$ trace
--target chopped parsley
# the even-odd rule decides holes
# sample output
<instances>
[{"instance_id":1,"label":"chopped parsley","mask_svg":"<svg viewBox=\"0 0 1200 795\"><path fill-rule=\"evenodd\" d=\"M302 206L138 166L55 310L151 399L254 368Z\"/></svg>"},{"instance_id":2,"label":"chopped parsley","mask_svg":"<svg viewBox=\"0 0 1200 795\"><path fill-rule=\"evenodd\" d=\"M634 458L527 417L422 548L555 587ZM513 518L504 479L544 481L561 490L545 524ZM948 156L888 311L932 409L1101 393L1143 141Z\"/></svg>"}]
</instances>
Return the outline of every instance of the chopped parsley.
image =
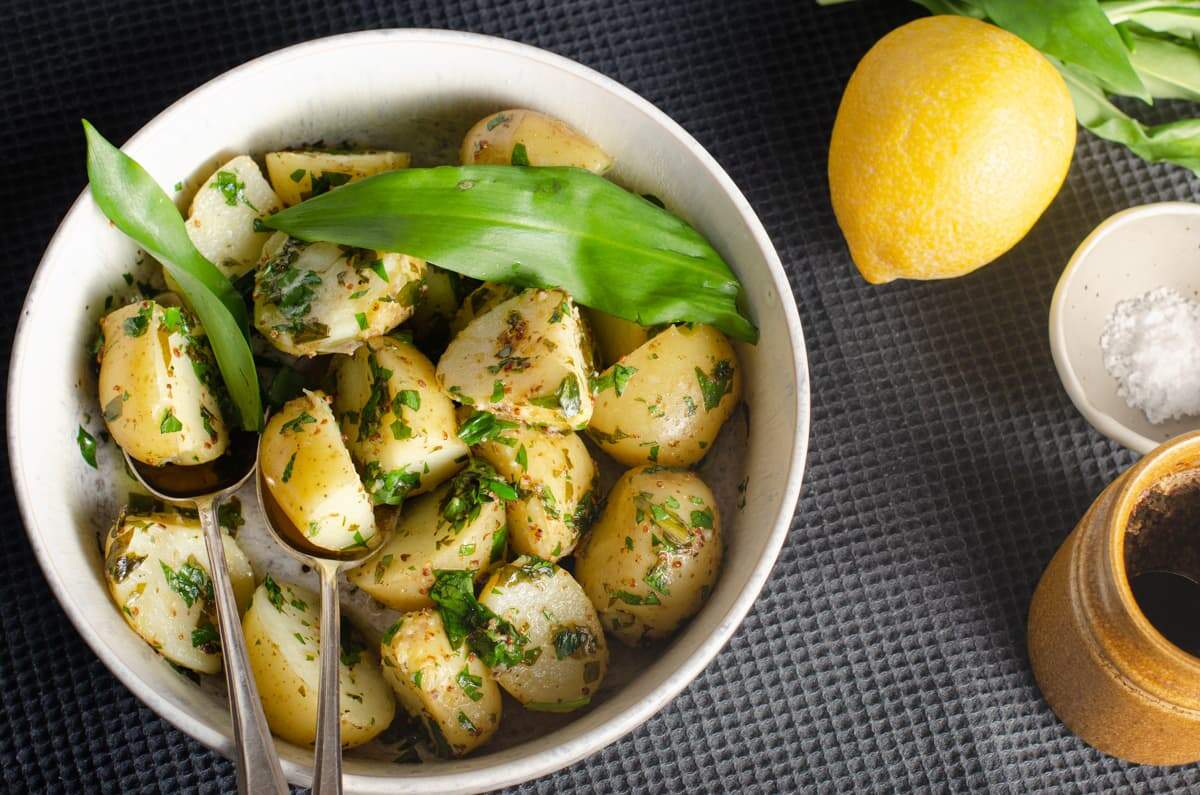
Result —
<instances>
[{"instance_id":1,"label":"chopped parsley","mask_svg":"<svg viewBox=\"0 0 1200 795\"><path fill-rule=\"evenodd\" d=\"M440 508L440 514L443 521L458 532L478 518L483 505L498 500L510 501L518 498L518 492L500 477L490 465L480 459L476 459L451 481L449 490L443 498Z\"/></svg>"},{"instance_id":2,"label":"chopped parsley","mask_svg":"<svg viewBox=\"0 0 1200 795\"><path fill-rule=\"evenodd\" d=\"M560 660L570 657L590 656L595 653L597 646L597 640L591 631L584 627L573 625L556 629L553 635L553 642L556 658Z\"/></svg>"},{"instance_id":3,"label":"chopped parsley","mask_svg":"<svg viewBox=\"0 0 1200 795\"><path fill-rule=\"evenodd\" d=\"M180 420L173 415L173 410L168 408L165 412L160 423L160 433L165 434L178 432L182 430L183 426Z\"/></svg>"},{"instance_id":4,"label":"chopped parsley","mask_svg":"<svg viewBox=\"0 0 1200 795\"><path fill-rule=\"evenodd\" d=\"M270 603L274 606L276 610L282 611L284 600L280 586L275 582L269 573L265 577L263 585Z\"/></svg>"},{"instance_id":5,"label":"chopped parsley","mask_svg":"<svg viewBox=\"0 0 1200 795\"><path fill-rule=\"evenodd\" d=\"M513 147L511 155L511 165L516 166L529 166L530 163L525 145L522 143L516 143Z\"/></svg>"},{"instance_id":6,"label":"chopped parsley","mask_svg":"<svg viewBox=\"0 0 1200 795\"><path fill-rule=\"evenodd\" d=\"M495 380L493 386L493 390L490 396L490 401L496 403L504 399L505 392L504 383L500 380Z\"/></svg>"},{"instance_id":7,"label":"chopped parsley","mask_svg":"<svg viewBox=\"0 0 1200 795\"><path fill-rule=\"evenodd\" d=\"M695 373L703 396L706 412L710 412L718 406L725 395L731 392L734 369L729 360L720 360L714 366L711 375L706 375L701 368L695 367Z\"/></svg>"},{"instance_id":8,"label":"chopped parsley","mask_svg":"<svg viewBox=\"0 0 1200 795\"><path fill-rule=\"evenodd\" d=\"M390 553L382 556L376 564L374 571L374 582L377 584L382 584L387 571L394 559L394 555Z\"/></svg>"},{"instance_id":9,"label":"chopped parsley","mask_svg":"<svg viewBox=\"0 0 1200 795\"><path fill-rule=\"evenodd\" d=\"M497 126L510 120L510 116L504 113L500 113L490 119L486 125L486 130L491 131Z\"/></svg>"},{"instance_id":10,"label":"chopped parsley","mask_svg":"<svg viewBox=\"0 0 1200 795\"><path fill-rule=\"evenodd\" d=\"M484 694L481 689L483 678L479 676L472 675L466 666L456 675L456 681L459 686L470 699L476 702L482 699Z\"/></svg>"},{"instance_id":11,"label":"chopped parsley","mask_svg":"<svg viewBox=\"0 0 1200 795\"><path fill-rule=\"evenodd\" d=\"M474 595L472 572L463 570L440 570L435 573L435 582L429 593L431 600L437 605L449 643L454 650L460 648L465 641L471 650L490 668L506 668L521 664L532 664L540 654L540 648L526 649L529 639L508 622L477 601Z\"/></svg>"},{"instance_id":12,"label":"chopped parsley","mask_svg":"<svg viewBox=\"0 0 1200 795\"><path fill-rule=\"evenodd\" d=\"M139 337L145 334L149 327L153 312L153 304L147 303L140 307L137 313L125 319L122 325L125 334L130 337Z\"/></svg>"},{"instance_id":13,"label":"chopped parsley","mask_svg":"<svg viewBox=\"0 0 1200 795\"><path fill-rule=\"evenodd\" d=\"M508 531L507 526L501 526L493 535L489 562L494 563L503 559L507 543L507 539Z\"/></svg>"},{"instance_id":14,"label":"chopped parsley","mask_svg":"<svg viewBox=\"0 0 1200 795\"><path fill-rule=\"evenodd\" d=\"M357 312L354 316L357 324L360 330L366 330L368 327L368 322L366 314L362 312Z\"/></svg>"},{"instance_id":15,"label":"chopped parsley","mask_svg":"<svg viewBox=\"0 0 1200 795\"><path fill-rule=\"evenodd\" d=\"M192 646L199 649L206 654L214 654L220 652L220 641L217 629L212 623L205 623L196 627L191 634L191 638Z\"/></svg>"},{"instance_id":16,"label":"chopped parsley","mask_svg":"<svg viewBox=\"0 0 1200 795\"><path fill-rule=\"evenodd\" d=\"M381 366L374 353L369 353L367 359L371 380L370 393L360 412L360 422L358 432L358 441L364 441L372 437L380 428L383 416L390 408L391 400L389 388L389 380L393 375L392 371Z\"/></svg>"},{"instance_id":17,"label":"chopped parsley","mask_svg":"<svg viewBox=\"0 0 1200 795\"><path fill-rule=\"evenodd\" d=\"M231 535L236 535L239 528L245 524L245 519L242 513L242 508L240 499L236 496L230 498L229 501L221 504L218 509L218 525L223 528Z\"/></svg>"},{"instance_id":18,"label":"chopped parsley","mask_svg":"<svg viewBox=\"0 0 1200 795\"><path fill-rule=\"evenodd\" d=\"M617 396L621 396L632 376L637 372L637 368L618 364L613 365L602 377L591 380L590 386L593 393L598 393L608 388L613 388Z\"/></svg>"},{"instance_id":19,"label":"chopped parsley","mask_svg":"<svg viewBox=\"0 0 1200 795\"><path fill-rule=\"evenodd\" d=\"M211 603L213 598L213 586L208 574L190 558L176 571L164 562L159 561L168 587L182 599L189 609L198 601L207 601Z\"/></svg>"},{"instance_id":20,"label":"chopped parsley","mask_svg":"<svg viewBox=\"0 0 1200 795\"><path fill-rule=\"evenodd\" d=\"M370 495L374 504L401 505L408 494L420 484L420 474L416 472L409 472L406 468L384 471L378 461L371 461L365 467L363 473L363 484Z\"/></svg>"},{"instance_id":21,"label":"chopped parsley","mask_svg":"<svg viewBox=\"0 0 1200 795\"><path fill-rule=\"evenodd\" d=\"M234 172L220 170L216 175L212 187L221 193L227 206L236 206L239 201L257 212L257 209L245 195L245 183L239 180Z\"/></svg>"},{"instance_id":22,"label":"chopped parsley","mask_svg":"<svg viewBox=\"0 0 1200 795\"><path fill-rule=\"evenodd\" d=\"M457 716L457 721L460 727L473 735L478 735L479 731L475 725L464 712L460 710Z\"/></svg>"},{"instance_id":23,"label":"chopped parsley","mask_svg":"<svg viewBox=\"0 0 1200 795\"><path fill-rule=\"evenodd\" d=\"M291 180L295 183L300 183L305 177L307 173L306 169L300 168L296 169L289 175Z\"/></svg>"},{"instance_id":24,"label":"chopped parsley","mask_svg":"<svg viewBox=\"0 0 1200 795\"><path fill-rule=\"evenodd\" d=\"M522 444L519 448L514 459L522 471L528 471L528 455L525 446Z\"/></svg>"},{"instance_id":25,"label":"chopped parsley","mask_svg":"<svg viewBox=\"0 0 1200 795\"><path fill-rule=\"evenodd\" d=\"M282 482L285 483L289 482L292 476L295 460L298 452L293 452L286 464L281 477Z\"/></svg>"},{"instance_id":26,"label":"chopped parsley","mask_svg":"<svg viewBox=\"0 0 1200 795\"><path fill-rule=\"evenodd\" d=\"M670 595L669 584L669 571L665 562L659 562L650 568L643 579L646 584L659 593L666 595Z\"/></svg>"},{"instance_id":27,"label":"chopped parsley","mask_svg":"<svg viewBox=\"0 0 1200 795\"><path fill-rule=\"evenodd\" d=\"M515 429L519 427L518 423L501 419L490 413L476 410L460 427L458 433L459 439L469 446L473 446L494 441L510 446L514 445L516 440L503 436L504 431Z\"/></svg>"},{"instance_id":28,"label":"chopped parsley","mask_svg":"<svg viewBox=\"0 0 1200 795\"><path fill-rule=\"evenodd\" d=\"M87 464L93 468L97 468L96 449L96 439L85 429L79 425L76 439L81 455Z\"/></svg>"},{"instance_id":29,"label":"chopped parsley","mask_svg":"<svg viewBox=\"0 0 1200 795\"><path fill-rule=\"evenodd\" d=\"M561 410L564 417L568 418L578 415L582 408L579 384L577 377L573 374L568 374L562 381L555 393L534 398L528 401L532 404L541 407Z\"/></svg>"},{"instance_id":30,"label":"chopped parsley","mask_svg":"<svg viewBox=\"0 0 1200 795\"><path fill-rule=\"evenodd\" d=\"M282 424L280 431L281 433L296 432L300 431L305 425L317 423L317 419L306 411L304 411L292 419Z\"/></svg>"},{"instance_id":31,"label":"chopped parsley","mask_svg":"<svg viewBox=\"0 0 1200 795\"><path fill-rule=\"evenodd\" d=\"M660 599L652 592L645 596L635 594L622 590L609 590L610 601L610 605L618 601L631 605L637 606L642 605L653 606L662 604Z\"/></svg>"},{"instance_id":32,"label":"chopped parsley","mask_svg":"<svg viewBox=\"0 0 1200 795\"><path fill-rule=\"evenodd\" d=\"M711 509L707 508L703 510L693 510L690 515L691 523L693 527L708 529L712 529L714 520L713 514Z\"/></svg>"}]
</instances>

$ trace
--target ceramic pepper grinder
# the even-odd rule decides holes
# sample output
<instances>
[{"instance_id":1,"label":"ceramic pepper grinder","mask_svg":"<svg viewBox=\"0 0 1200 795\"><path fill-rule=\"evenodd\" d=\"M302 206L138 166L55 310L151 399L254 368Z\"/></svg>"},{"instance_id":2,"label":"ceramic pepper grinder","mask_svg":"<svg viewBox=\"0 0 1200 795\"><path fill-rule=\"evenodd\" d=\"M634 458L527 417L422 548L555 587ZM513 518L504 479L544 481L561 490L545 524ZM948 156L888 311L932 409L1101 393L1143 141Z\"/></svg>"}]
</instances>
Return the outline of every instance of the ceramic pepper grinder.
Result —
<instances>
[{"instance_id":1,"label":"ceramic pepper grinder","mask_svg":"<svg viewBox=\"0 0 1200 795\"><path fill-rule=\"evenodd\" d=\"M1175 484L1191 484L1192 496L1200 496L1200 431L1175 438L1151 452L1103 491L1051 560L1034 593L1029 615L1028 644L1034 675L1049 705L1072 732L1103 752L1132 762L1161 765L1182 764L1200 760L1200 659L1170 642L1141 611L1129 581L1153 566L1195 567L1200 559L1200 527L1189 522L1149 521L1175 511L1170 502ZM1200 578L1200 571L1181 573Z\"/></svg>"}]
</instances>

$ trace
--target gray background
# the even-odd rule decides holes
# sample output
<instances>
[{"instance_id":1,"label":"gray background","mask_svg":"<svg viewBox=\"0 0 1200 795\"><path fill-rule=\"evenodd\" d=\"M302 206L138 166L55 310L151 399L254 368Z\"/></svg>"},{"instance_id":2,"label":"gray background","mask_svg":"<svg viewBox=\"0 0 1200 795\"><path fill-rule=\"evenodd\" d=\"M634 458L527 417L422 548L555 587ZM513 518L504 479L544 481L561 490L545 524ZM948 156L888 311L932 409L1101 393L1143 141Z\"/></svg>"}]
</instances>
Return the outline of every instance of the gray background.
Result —
<instances>
[{"instance_id":1,"label":"gray background","mask_svg":"<svg viewBox=\"0 0 1200 795\"><path fill-rule=\"evenodd\" d=\"M921 12L913 4L878 0L820 9L811 2L429 2L386 0L228 3L23 1L0 5L0 202L4 223L0 346L9 349L21 301L44 245L85 180L80 116L120 142L184 92L251 57L313 37L365 28L419 26L480 31L538 45L596 68L631 87L679 121L726 167L759 213L790 274L808 341L814 396L811 450L802 500L785 547L761 598L727 648L679 698L632 736L558 774L520 788L521 792L716 792L1186 789L1200 785L1199 769L1134 767L1100 755L1067 733L1046 707L1031 680L1024 643L1026 607L1041 569L1091 500L1134 457L1088 428L1057 382L1046 339L1047 310L1055 279L1076 244L1109 213L1145 201L1193 198L1198 181L1182 169L1149 166L1083 133L1066 186L1031 235L1000 261L966 279L869 287L854 272L829 208L825 178L826 144L841 90L856 61L883 33ZM22 532L10 485L0 495L7 542L0 547L0 785L10 792L208 792L233 790L231 765L160 721L115 680L82 643L48 590Z\"/></svg>"}]
</instances>

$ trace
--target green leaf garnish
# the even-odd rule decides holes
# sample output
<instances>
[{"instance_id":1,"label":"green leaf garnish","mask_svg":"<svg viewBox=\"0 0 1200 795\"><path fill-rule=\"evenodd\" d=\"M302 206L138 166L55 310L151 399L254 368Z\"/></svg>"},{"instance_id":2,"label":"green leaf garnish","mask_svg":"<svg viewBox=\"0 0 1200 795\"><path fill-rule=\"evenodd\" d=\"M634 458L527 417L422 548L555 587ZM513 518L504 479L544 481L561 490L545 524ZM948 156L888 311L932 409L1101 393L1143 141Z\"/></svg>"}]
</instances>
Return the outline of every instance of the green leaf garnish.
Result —
<instances>
[{"instance_id":1,"label":"green leaf garnish","mask_svg":"<svg viewBox=\"0 0 1200 795\"><path fill-rule=\"evenodd\" d=\"M82 456L86 463L93 468L97 468L96 449L96 440L88 431L79 425L77 435L77 442Z\"/></svg>"},{"instance_id":2,"label":"green leaf garnish","mask_svg":"<svg viewBox=\"0 0 1200 795\"><path fill-rule=\"evenodd\" d=\"M202 323L241 424L247 431L261 428L262 411L256 371L248 343L249 325L245 303L228 279L198 252L188 236L183 219L171 199L142 167L103 138L85 119L83 123L88 145L87 166L92 196L103 213L122 231L160 262L178 285L183 298Z\"/></svg>"},{"instance_id":3,"label":"green leaf garnish","mask_svg":"<svg viewBox=\"0 0 1200 795\"><path fill-rule=\"evenodd\" d=\"M506 668L521 664L532 664L540 653L540 649L526 650L530 640L511 624L477 601L474 594L472 571L440 570L435 572L435 582L429 593L430 599L437 605L448 640L452 648L459 649L465 640L471 650L489 667Z\"/></svg>"},{"instance_id":4,"label":"green leaf garnish","mask_svg":"<svg viewBox=\"0 0 1200 795\"><path fill-rule=\"evenodd\" d=\"M571 168L515 168L504 165L404 169L375 175L287 209L264 220L265 225L308 241L321 240L374 250L400 251L438 263L440 267L479 279L531 287L561 287L578 302L646 326L687 321L707 323L740 340L755 342L758 331L736 308L740 285L723 259L704 238L684 221L590 172ZM473 184L470 190L459 189L464 181Z\"/></svg>"}]
</instances>

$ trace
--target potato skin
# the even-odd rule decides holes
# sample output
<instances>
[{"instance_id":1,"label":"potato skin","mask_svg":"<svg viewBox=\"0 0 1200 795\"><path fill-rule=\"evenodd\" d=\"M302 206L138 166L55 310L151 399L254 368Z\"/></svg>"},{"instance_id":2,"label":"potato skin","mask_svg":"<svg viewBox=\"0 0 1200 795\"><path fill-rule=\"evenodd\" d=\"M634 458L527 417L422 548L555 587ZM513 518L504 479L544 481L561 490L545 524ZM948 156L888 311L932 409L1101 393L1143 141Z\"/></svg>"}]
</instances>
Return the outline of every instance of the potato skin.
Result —
<instances>
[{"instance_id":1,"label":"potato skin","mask_svg":"<svg viewBox=\"0 0 1200 795\"><path fill-rule=\"evenodd\" d=\"M390 337L377 337L369 340L351 357L339 357L337 364L337 392L333 407L352 455L366 471L365 479L376 503L398 504L407 495L421 494L437 487L461 469L468 460L469 449L458 437L454 403L441 389L432 363L412 345ZM379 480L390 473L404 473L403 484L387 490Z\"/></svg>"},{"instance_id":2,"label":"potato skin","mask_svg":"<svg viewBox=\"0 0 1200 795\"><path fill-rule=\"evenodd\" d=\"M649 340L655 332L653 328L643 326L593 308L583 308L583 315L594 336L599 360L603 367L611 366Z\"/></svg>"},{"instance_id":3,"label":"potato skin","mask_svg":"<svg viewBox=\"0 0 1200 795\"><path fill-rule=\"evenodd\" d=\"M222 655L216 635L216 605L202 595L194 596L191 607L168 580L167 569L176 577L190 565L201 570L211 583L206 545L198 519L171 511L140 514L125 509L105 538L105 576L111 594L127 623L149 644L173 663L203 673L216 673L222 669ZM240 608L248 607L254 584L254 575L248 560L234 539L222 530L224 550L235 598ZM192 633L204 626L212 627L202 641Z\"/></svg>"},{"instance_id":4,"label":"potato skin","mask_svg":"<svg viewBox=\"0 0 1200 795\"><path fill-rule=\"evenodd\" d=\"M571 166L586 169L597 174L605 174L613 164L612 158L585 135L558 119L535 111L523 109L511 109L488 115L475 124L465 137L460 149L461 164L553 166ZM519 156L514 158L514 151L519 143L525 150L525 163Z\"/></svg>"},{"instance_id":5,"label":"potato skin","mask_svg":"<svg viewBox=\"0 0 1200 795\"><path fill-rule=\"evenodd\" d=\"M467 569L480 576L504 554L505 531L505 507L501 500L481 503L478 516L459 527L446 520L442 508L456 485L453 480L431 493L410 499L405 502L392 534L380 551L364 565L346 572L349 581L386 606L403 611L412 611L434 605L428 594L435 581L435 572L440 570ZM469 477L470 473L462 473L457 477Z\"/></svg>"},{"instance_id":6,"label":"potato skin","mask_svg":"<svg viewBox=\"0 0 1200 795\"><path fill-rule=\"evenodd\" d=\"M666 466L691 466L703 458L743 395L741 369L733 348L723 334L708 325L671 326L633 351L592 381L594 408L588 432L604 451L622 463L631 466L655 463Z\"/></svg>"},{"instance_id":7,"label":"potato skin","mask_svg":"<svg viewBox=\"0 0 1200 795\"><path fill-rule=\"evenodd\" d=\"M293 356L314 356L320 354L353 353L364 340L384 334L410 317L421 292L425 261L405 255L346 248L326 242L306 243L279 232L267 241L255 276L254 299L254 326L278 349Z\"/></svg>"},{"instance_id":8,"label":"potato skin","mask_svg":"<svg viewBox=\"0 0 1200 795\"><path fill-rule=\"evenodd\" d=\"M576 556L575 576L600 614L605 628L629 646L670 636L687 619L700 610L717 578L723 554L718 506L709 488L692 472L653 466L634 468L621 477L610 493L605 510Z\"/></svg>"},{"instance_id":9,"label":"potato skin","mask_svg":"<svg viewBox=\"0 0 1200 795\"><path fill-rule=\"evenodd\" d=\"M255 268L264 245L271 236L271 231L256 231L255 221L279 211L283 205L252 158L242 154L224 164L208 178L193 197L186 224L188 235L200 253L232 280ZM166 277L168 286L176 289L168 273Z\"/></svg>"},{"instance_id":10,"label":"potato skin","mask_svg":"<svg viewBox=\"0 0 1200 795\"><path fill-rule=\"evenodd\" d=\"M311 545L333 552L370 547L378 541L373 507L344 443L337 423L323 393L306 391L303 395L290 401L267 421L261 444L260 467L265 483L278 505Z\"/></svg>"},{"instance_id":11,"label":"potato skin","mask_svg":"<svg viewBox=\"0 0 1200 795\"><path fill-rule=\"evenodd\" d=\"M437 377L452 400L514 420L561 430L584 428L593 411L588 386L590 355L586 354L584 327L578 308L564 291L528 289L499 304L472 320L450 343L437 365Z\"/></svg>"},{"instance_id":12,"label":"potato skin","mask_svg":"<svg viewBox=\"0 0 1200 795\"><path fill-rule=\"evenodd\" d=\"M534 557L524 556L497 570L489 579L478 597L480 602L512 625L530 640L525 650L539 649L536 660L494 672L497 682L527 708L541 711L568 712L586 706L599 687L607 670L608 650L602 626L592 603L578 583L563 568Z\"/></svg>"},{"instance_id":13,"label":"potato skin","mask_svg":"<svg viewBox=\"0 0 1200 795\"><path fill-rule=\"evenodd\" d=\"M431 608L405 614L385 635L381 647L384 677L391 686L401 704L410 715L422 721L430 735L436 750L443 756L462 756L483 745L492 737L500 723L502 704L500 690L491 671L463 643L457 651L450 646L439 613Z\"/></svg>"},{"instance_id":14,"label":"potato skin","mask_svg":"<svg viewBox=\"0 0 1200 795\"><path fill-rule=\"evenodd\" d=\"M215 393L216 381L202 382L196 370L206 371L216 380L216 362L196 320L185 311L172 307L169 322L166 308L153 301L143 301L115 310L100 321L104 344L100 354L99 399L107 427L117 444L138 460L156 466L168 463L187 465L204 463L220 457L228 446L229 434Z\"/></svg>"},{"instance_id":15,"label":"potato skin","mask_svg":"<svg viewBox=\"0 0 1200 795\"><path fill-rule=\"evenodd\" d=\"M380 173L409 167L411 159L408 152L376 151L338 154L319 151L281 151L268 153L265 158L271 183L285 206L290 206L343 184ZM317 178L318 186L314 191L313 178Z\"/></svg>"},{"instance_id":16,"label":"potato skin","mask_svg":"<svg viewBox=\"0 0 1200 795\"><path fill-rule=\"evenodd\" d=\"M256 680L268 724L275 734L298 745L311 745L315 740L319 690L320 596L296 586L267 579L255 591L251 606L242 619L250 665ZM394 719L395 705L391 691L384 679L374 650L355 646L352 652L344 635L339 664L341 738L343 747L350 748L368 742L386 729Z\"/></svg>"},{"instance_id":17,"label":"potato skin","mask_svg":"<svg viewBox=\"0 0 1200 795\"><path fill-rule=\"evenodd\" d=\"M518 489L519 499L508 503L507 512L510 544L518 554L531 555L554 562L570 554L587 528L599 499L597 467L581 438L573 432L555 432L524 425L502 432L502 440L490 441L476 446L475 452L495 467L496 471Z\"/></svg>"}]
</instances>

